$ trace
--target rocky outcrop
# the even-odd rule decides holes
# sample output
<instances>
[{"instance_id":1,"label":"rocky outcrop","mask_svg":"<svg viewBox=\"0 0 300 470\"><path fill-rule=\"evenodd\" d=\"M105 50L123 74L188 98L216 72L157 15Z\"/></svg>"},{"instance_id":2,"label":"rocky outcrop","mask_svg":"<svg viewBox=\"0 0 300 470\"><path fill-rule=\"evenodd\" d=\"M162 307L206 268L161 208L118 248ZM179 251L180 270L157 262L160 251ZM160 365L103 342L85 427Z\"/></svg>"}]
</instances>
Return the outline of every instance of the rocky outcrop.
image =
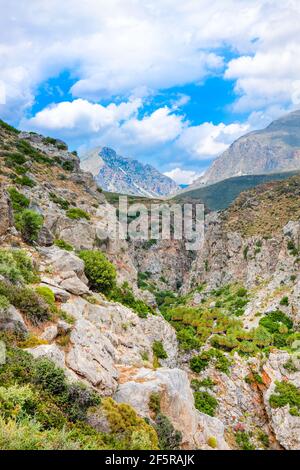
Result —
<instances>
[{"instance_id":1,"label":"rocky outcrop","mask_svg":"<svg viewBox=\"0 0 300 470\"><path fill-rule=\"evenodd\" d=\"M161 405L161 412L169 418L175 429L179 430L182 434L182 448L187 449L193 449L198 448L205 449L209 449L209 438L216 438L216 447L219 449L227 449L229 448L224 439L224 427L221 421L199 412L195 408L193 402L194 401L187 374L183 371L179 369L168 369L162 368L155 370L151 370L143 368L138 369L121 368L119 380L120 384L114 397L116 401L128 403L136 409L140 415L151 419L151 412L149 408L149 402L151 394L155 393L160 395Z\"/></svg>"}]
</instances>

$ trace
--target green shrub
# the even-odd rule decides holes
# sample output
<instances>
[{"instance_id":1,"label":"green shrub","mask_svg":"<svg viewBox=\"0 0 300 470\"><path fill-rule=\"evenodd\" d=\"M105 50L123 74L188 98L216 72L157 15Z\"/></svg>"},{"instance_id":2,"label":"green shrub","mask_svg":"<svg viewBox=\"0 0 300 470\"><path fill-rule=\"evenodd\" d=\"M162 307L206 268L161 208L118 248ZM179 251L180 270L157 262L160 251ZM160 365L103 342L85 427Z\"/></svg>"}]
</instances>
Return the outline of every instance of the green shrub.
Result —
<instances>
[{"instance_id":1,"label":"green shrub","mask_svg":"<svg viewBox=\"0 0 300 470\"><path fill-rule=\"evenodd\" d=\"M162 450L180 450L180 444L182 440L182 436L181 432L176 430L168 418L164 414L159 413L156 418L155 423L155 429L157 433L159 444L159 448Z\"/></svg>"},{"instance_id":2,"label":"green shrub","mask_svg":"<svg viewBox=\"0 0 300 470\"><path fill-rule=\"evenodd\" d=\"M214 367L219 370L227 374L229 373L229 369L231 362L222 352L215 349L210 349L203 352L199 355L194 356L190 361L190 367L192 371L198 373L206 369L211 362L213 362Z\"/></svg>"},{"instance_id":3,"label":"green shrub","mask_svg":"<svg viewBox=\"0 0 300 470\"><path fill-rule=\"evenodd\" d=\"M207 441L207 443L210 447L214 449L217 448L218 444L216 437L212 436L210 436Z\"/></svg>"},{"instance_id":4,"label":"green shrub","mask_svg":"<svg viewBox=\"0 0 300 470\"><path fill-rule=\"evenodd\" d=\"M81 383L73 383L68 385L67 390L67 396L68 408L67 412L70 420L74 422L80 420L85 421L88 409L95 406L100 405L101 400L98 394Z\"/></svg>"},{"instance_id":5,"label":"green shrub","mask_svg":"<svg viewBox=\"0 0 300 470\"><path fill-rule=\"evenodd\" d=\"M280 305L283 306L288 306L289 304L289 300L287 296L284 296L280 301Z\"/></svg>"},{"instance_id":6,"label":"green shrub","mask_svg":"<svg viewBox=\"0 0 300 470\"><path fill-rule=\"evenodd\" d=\"M215 386L215 382L209 377L202 380L194 379L191 380L191 386L194 391L199 391L200 388L207 388L211 389Z\"/></svg>"},{"instance_id":7,"label":"green shrub","mask_svg":"<svg viewBox=\"0 0 300 470\"><path fill-rule=\"evenodd\" d=\"M154 341L152 345L153 355L159 359L167 359L168 357L168 356L161 341Z\"/></svg>"},{"instance_id":8,"label":"green shrub","mask_svg":"<svg viewBox=\"0 0 300 470\"><path fill-rule=\"evenodd\" d=\"M217 399L205 391L197 391L199 392L194 392L194 396L195 406L199 411L206 414L210 416L215 416L215 413L218 406L218 402Z\"/></svg>"},{"instance_id":9,"label":"green shrub","mask_svg":"<svg viewBox=\"0 0 300 470\"><path fill-rule=\"evenodd\" d=\"M146 304L142 300L135 298L132 288L131 288L126 281L121 287L115 286L107 295L111 301L118 302L130 308L137 313L140 318L146 318L148 314L152 312L152 309Z\"/></svg>"},{"instance_id":10,"label":"green shrub","mask_svg":"<svg viewBox=\"0 0 300 470\"><path fill-rule=\"evenodd\" d=\"M86 212L83 210L79 208L72 208L68 210L67 211L66 215L71 219L76 219L74 220L83 219L90 220L90 215Z\"/></svg>"},{"instance_id":11,"label":"green shrub","mask_svg":"<svg viewBox=\"0 0 300 470\"><path fill-rule=\"evenodd\" d=\"M20 176L16 178L15 179L15 183L22 186L27 186L33 188L36 184L31 178L25 175L24 176Z\"/></svg>"},{"instance_id":12,"label":"green shrub","mask_svg":"<svg viewBox=\"0 0 300 470\"><path fill-rule=\"evenodd\" d=\"M72 245L65 241L61 239L57 239L55 240L54 241L54 245L55 245L64 250L69 251L74 251L74 249Z\"/></svg>"},{"instance_id":13,"label":"green shrub","mask_svg":"<svg viewBox=\"0 0 300 470\"><path fill-rule=\"evenodd\" d=\"M0 310L6 310L8 307L9 309L10 303L6 297L2 295L0 295Z\"/></svg>"},{"instance_id":14,"label":"green shrub","mask_svg":"<svg viewBox=\"0 0 300 470\"><path fill-rule=\"evenodd\" d=\"M26 417L31 415L36 406L36 396L31 387L28 384L23 386L13 385L9 387L0 387L0 413L5 419L12 418L18 419Z\"/></svg>"},{"instance_id":15,"label":"green shrub","mask_svg":"<svg viewBox=\"0 0 300 470\"><path fill-rule=\"evenodd\" d=\"M160 400L161 402L160 394L155 392L151 393L148 406L150 410L156 415L159 413L160 413Z\"/></svg>"},{"instance_id":16,"label":"green shrub","mask_svg":"<svg viewBox=\"0 0 300 470\"><path fill-rule=\"evenodd\" d=\"M269 397L269 402L272 408L280 408L289 405L290 409L290 414L294 416L300 416L300 391L294 384L287 382L282 382L276 381L276 385L274 393Z\"/></svg>"},{"instance_id":17,"label":"green shrub","mask_svg":"<svg viewBox=\"0 0 300 470\"><path fill-rule=\"evenodd\" d=\"M35 325L37 325L49 319L51 315L51 313L48 305L41 296L40 296L33 290L26 287L19 287L15 285L8 283L0 282L0 294L7 298L10 303L18 309Z\"/></svg>"},{"instance_id":18,"label":"green shrub","mask_svg":"<svg viewBox=\"0 0 300 470\"><path fill-rule=\"evenodd\" d=\"M245 431L240 431L240 430L236 432L235 437L237 445L239 446L241 450L255 450L255 446L251 443L249 434Z\"/></svg>"},{"instance_id":19,"label":"green shrub","mask_svg":"<svg viewBox=\"0 0 300 470\"><path fill-rule=\"evenodd\" d=\"M5 163L6 161L7 166L11 167L15 167L17 165L22 165L26 162L26 158L22 153L16 152L6 153Z\"/></svg>"},{"instance_id":20,"label":"green shrub","mask_svg":"<svg viewBox=\"0 0 300 470\"><path fill-rule=\"evenodd\" d=\"M43 389L48 392L55 395L65 393L67 390L67 385L65 377L64 372L61 368L57 367L53 362L46 358L41 358L36 362L33 373L33 382L35 383Z\"/></svg>"},{"instance_id":21,"label":"green shrub","mask_svg":"<svg viewBox=\"0 0 300 470\"><path fill-rule=\"evenodd\" d=\"M52 290L49 288L45 286L38 286L36 289L36 291L45 301L51 308L55 307L55 296Z\"/></svg>"},{"instance_id":22,"label":"green shrub","mask_svg":"<svg viewBox=\"0 0 300 470\"><path fill-rule=\"evenodd\" d=\"M30 200L22 194L18 192L16 188L13 187L8 190L13 209L14 211L19 212L29 207L30 203Z\"/></svg>"},{"instance_id":23,"label":"green shrub","mask_svg":"<svg viewBox=\"0 0 300 470\"><path fill-rule=\"evenodd\" d=\"M64 161L61 166L62 166L62 168L66 171L70 171L70 172L74 171L75 165L72 161Z\"/></svg>"},{"instance_id":24,"label":"green shrub","mask_svg":"<svg viewBox=\"0 0 300 470\"><path fill-rule=\"evenodd\" d=\"M13 249L0 249L0 275L4 276L7 280L13 283L20 282L25 282L29 283L36 280L36 273L33 267L31 260L27 255L25 251L21 250Z\"/></svg>"},{"instance_id":25,"label":"green shrub","mask_svg":"<svg viewBox=\"0 0 300 470\"><path fill-rule=\"evenodd\" d=\"M50 200L56 204L62 209L64 210L68 210L70 205L70 203L66 200L65 199L58 196L54 193L50 193L49 196ZM73 218L72 216L71 218Z\"/></svg>"},{"instance_id":26,"label":"green shrub","mask_svg":"<svg viewBox=\"0 0 300 470\"><path fill-rule=\"evenodd\" d=\"M16 220L16 227L21 233L24 240L29 243L32 243L37 240L39 232L43 224L43 216L38 213L34 211L29 209L25 209L18 217Z\"/></svg>"},{"instance_id":27,"label":"green shrub","mask_svg":"<svg viewBox=\"0 0 300 470\"><path fill-rule=\"evenodd\" d=\"M107 293L112 290L115 286L116 280L116 271L114 266L107 259L104 254L99 251L92 251L84 250L79 253L79 257L84 261L85 269L85 273L89 281L91 288L99 292Z\"/></svg>"}]
</instances>

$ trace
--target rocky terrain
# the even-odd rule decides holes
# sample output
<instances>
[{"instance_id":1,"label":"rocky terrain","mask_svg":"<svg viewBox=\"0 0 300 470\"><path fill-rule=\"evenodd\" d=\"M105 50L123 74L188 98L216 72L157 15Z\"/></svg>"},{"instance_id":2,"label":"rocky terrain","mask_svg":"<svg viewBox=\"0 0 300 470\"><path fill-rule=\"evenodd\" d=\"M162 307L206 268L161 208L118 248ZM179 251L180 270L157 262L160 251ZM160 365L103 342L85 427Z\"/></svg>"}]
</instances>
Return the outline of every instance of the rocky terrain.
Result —
<instances>
[{"instance_id":1,"label":"rocky terrain","mask_svg":"<svg viewBox=\"0 0 300 470\"><path fill-rule=\"evenodd\" d=\"M284 116L273 122L265 129L249 133L235 141L225 152L216 159L206 173L193 183L187 190L198 188L204 185L209 185L228 178L244 175L260 175L286 171L298 170L300 166L300 111L299 110Z\"/></svg>"},{"instance_id":2,"label":"rocky terrain","mask_svg":"<svg viewBox=\"0 0 300 470\"><path fill-rule=\"evenodd\" d=\"M162 174L150 165L144 165L140 162L136 160L118 155L113 149L105 147L93 149L87 152L81 159L81 166L84 170L92 173L96 181L101 188L106 191L115 192L123 194L145 196L150 197L169 196L180 190L179 186L170 178Z\"/></svg>"},{"instance_id":3,"label":"rocky terrain","mask_svg":"<svg viewBox=\"0 0 300 470\"><path fill-rule=\"evenodd\" d=\"M299 330L300 306L299 249L300 178L295 176L287 180L268 184L242 194L227 211L207 215L205 241L202 250L193 254L185 252L182 242L162 241L135 242L110 240L107 226L115 211L96 184L92 175L80 170L78 156L69 152L65 143L34 134L22 133L0 122L0 242L0 449L223 449L244 450L261 449L292 450L300 447L300 334Z\"/></svg>"}]
</instances>

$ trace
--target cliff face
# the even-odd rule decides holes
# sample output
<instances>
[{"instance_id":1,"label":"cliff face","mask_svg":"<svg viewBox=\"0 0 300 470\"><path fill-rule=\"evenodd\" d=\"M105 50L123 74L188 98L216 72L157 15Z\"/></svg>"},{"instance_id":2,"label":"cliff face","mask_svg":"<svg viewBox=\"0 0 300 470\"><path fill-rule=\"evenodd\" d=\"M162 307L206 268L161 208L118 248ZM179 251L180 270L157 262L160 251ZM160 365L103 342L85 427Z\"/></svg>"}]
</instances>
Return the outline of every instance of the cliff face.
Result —
<instances>
[{"instance_id":1,"label":"cliff face","mask_svg":"<svg viewBox=\"0 0 300 470\"><path fill-rule=\"evenodd\" d=\"M255 175L297 170L300 166L300 111L295 111L273 122L265 129L260 131L252 132L240 138L236 141L219 157L214 162L204 175L194 182L189 188L189 190L236 176L247 175Z\"/></svg>"},{"instance_id":2,"label":"cliff face","mask_svg":"<svg viewBox=\"0 0 300 470\"><path fill-rule=\"evenodd\" d=\"M47 402L46 415L53 419L34 432L58 433L60 424L79 433L87 426L95 439L88 448L115 448L116 444L128 449L178 448L193 449L299 449L300 403L300 366L298 357L300 312L299 250L300 230L299 177L261 187L241 195L227 211L207 216L205 240L202 250L193 254L185 252L181 242L131 243L109 240L105 227L114 210L97 187L91 175L80 170L78 158L69 152L63 143L0 127L1 148L0 199L0 331L8 349L8 360L0 369L0 400L8 400L7 396L34 396L51 397L51 405ZM104 253L116 268L118 284L124 287L127 297L114 300L106 293L95 292L79 250ZM45 367L44 358L48 358L62 370L69 385L63 384L64 398L68 389L74 403L79 400L83 414L70 415L55 385L45 396L43 387L52 387L51 374L44 380L35 374ZM40 224L37 229L26 224L26 210L36 213ZM87 439L85 435L75 443L71 440L68 445L83 449ZM33 417L44 423L45 410L38 408ZM89 396L92 390L103 401L96 406ZM8 417L0 415L2 426L13 426ZM83 392L73 386L82 381L88 389ZM26 375L20 360L26 352ZM144 301L155 308L145 311ZM168 438L164 445L159 437L167 434ZM138 417L148 417L151 427ZM46 293L48 304L38 296ZM14 367L14 356L19 359L18 368ZM155 307L155 299L159 305L163 316Z\"/></svg>"}]
</instances>

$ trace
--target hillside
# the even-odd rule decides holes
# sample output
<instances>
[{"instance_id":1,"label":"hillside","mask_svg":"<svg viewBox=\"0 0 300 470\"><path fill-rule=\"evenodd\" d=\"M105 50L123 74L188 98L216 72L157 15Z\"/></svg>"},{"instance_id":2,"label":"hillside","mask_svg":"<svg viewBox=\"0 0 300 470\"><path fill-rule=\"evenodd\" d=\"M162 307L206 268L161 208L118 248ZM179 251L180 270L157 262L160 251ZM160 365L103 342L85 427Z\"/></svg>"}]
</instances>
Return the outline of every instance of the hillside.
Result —
<instances>
[{"instance_id":1,"label":"hillside","mask_svg":"<svg viewBox=\"0 0 300 470\"><path fill-rule=\"evenodd\" d=\"M238 197L241 192L248 190L266 182L286 179L298 173L299 172L286 172L284 173L276 173L268 175L252 175L229 178L214 184L181 193L174 197L174 201L182 203L190 201L195 203L195 201L204 203L207 208L212 211L217 211L225 209Z\"/></svg>"},{"instance_id":2,"label":"hillside","mask_svg":"<svg viewBox=\"0 0 300 470\"><path fill-rule=\"evenodd\" d=\"M198 188L204 185L209 185L228 178L245 175L257 175L292 171L300 169L300 111L298 110L282 117L271 123L267 128L247 134L238 139L221 155L215 160L205 174L193 183L190 189Z\"/></svg>"},{"instance_id":3,"label":"hillside","mask_svg":"<svg viewBox=\"0 0 300 470\"><path fill-rule=\"evenodd\" d=\"M124 194L151 197L157 197L170 195L179 190L179 186L171 179L162 174L150 165L144 165L140 162L136 160L120 156L114 150L104 147L91 150L81 157L81 168L92 173L97 183L104 191L115 192Z\"/></svg>"},{"instance_id":4,"label":"hillside","mask_svg":"<svg viewBox=\"0 0 300 470\"><path fill-rule=\"evenodd\" d=\"M90 174L80 170L78 155L69 152L64 142L32 133L22 133L0 121L0 450L39 450L195 450L297 450L300 446L300 365L299 361L300 321L300 281L299 268L300 212L299 199L300 177L296 175L285 180L269 182L242 193L229 208L221 213L212 212L206 216L204 244L199 251L187 252L183 240L114 240L109 231L114 209ZM116 195L110 195L112 203L116 204Z\"/></svg>"}]
</instances>

